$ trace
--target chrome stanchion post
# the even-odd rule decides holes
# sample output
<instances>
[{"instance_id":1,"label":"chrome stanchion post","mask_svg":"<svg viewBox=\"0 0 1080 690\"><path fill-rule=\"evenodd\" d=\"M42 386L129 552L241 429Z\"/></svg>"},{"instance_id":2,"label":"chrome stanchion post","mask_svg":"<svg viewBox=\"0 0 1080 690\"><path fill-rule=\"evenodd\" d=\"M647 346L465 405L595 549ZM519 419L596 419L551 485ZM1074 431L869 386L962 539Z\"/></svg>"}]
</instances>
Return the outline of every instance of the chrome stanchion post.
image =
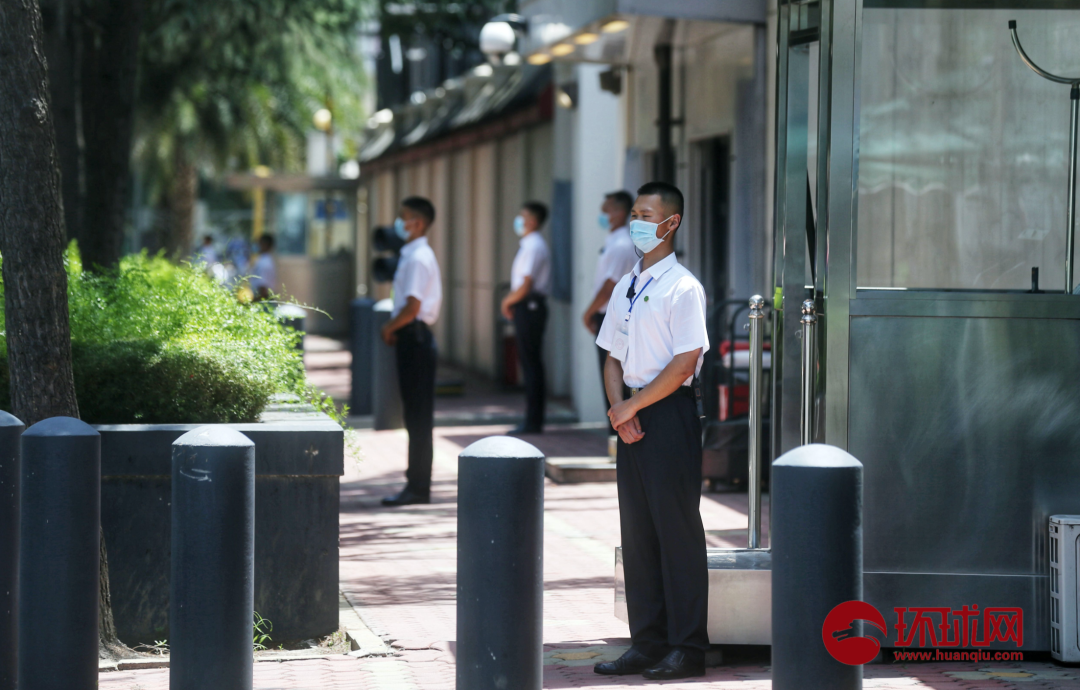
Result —
<instances>
[{"instance_id":1,"label":"chrome stanchion post","mask_svg":"<svg viewBox=\"0 0 1080 690\"><path fill-rule=\"evenodd\" d=\"M749 299L749 317L750 337L749 350L749 438L748 445L749 467L748 496L749 505L748 516L748 548L755 549L760 547L761 519L762 415L762 381L763 357L764 299L758 294Z\"/></svg>"},{"instance_id":2,"label":"chrome stanchion post","mask_svg":"<svg viewBox=\"0 0 1080 690\"><path fill-rule=\"evenodd\" d=\"M802 315L801 319L802 331L802 354L801 405L800 436L802 445L812 444L814 391L813 386L814 362L814 335L817 319L813 300L807 299L802 304Z\"/></svg>"}]
</instances>

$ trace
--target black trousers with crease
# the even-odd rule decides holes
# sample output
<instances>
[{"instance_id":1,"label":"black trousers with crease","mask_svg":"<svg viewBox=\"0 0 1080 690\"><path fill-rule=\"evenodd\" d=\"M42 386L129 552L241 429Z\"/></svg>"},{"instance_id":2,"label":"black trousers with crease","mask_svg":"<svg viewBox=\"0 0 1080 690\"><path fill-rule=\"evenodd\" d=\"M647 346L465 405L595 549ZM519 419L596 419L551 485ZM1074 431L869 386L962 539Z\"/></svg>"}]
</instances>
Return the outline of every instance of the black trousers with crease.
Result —
<instances>
[{"instance_id":1,"label":"black trousers with crease","mask_svg":"<svg viewBox=\"0 0 1080 690\"><path fill-rule=\"evenodd\" d=\"M638 415L645 437L629 445L619 439L617 454L617 480L628 615L633 646L645 654L657 657L676 647L693 656L703 655L709 646L707 627L708 597L708 576L705 536L700 515L701 485L701 428L694 401L678 392L641 410Z\"/></svg>"},{"instance_id":2,"label":"black trousers with crease","mask_svg":"<svg viewBox=\"0 0 1080 690\"><path fill-rule=\"evenodd\" d=\"M430 491L433 456L433 425L437 352L436 343L429 327L421 321L417 321L397 331L396 355L397 369L405 426L409 437L407 479L407 487L420 495L429 495Z\"/></svg>"},{"instance_id":3,"label":"black trousers with crease","mask_svg":"<svg viewBox=\"0 0 1080 690\"><path fill-rule=\"evenodd\" d=\"M513 316L519 359L523 371L526 400L526 412L524 427L527 431L538 432L542 430L545 418L546 392L545 374L542 353L543 338L548 316L548 311L545 297L538 294L531 294L514 306Z\"/></svg>"}]
</instances>

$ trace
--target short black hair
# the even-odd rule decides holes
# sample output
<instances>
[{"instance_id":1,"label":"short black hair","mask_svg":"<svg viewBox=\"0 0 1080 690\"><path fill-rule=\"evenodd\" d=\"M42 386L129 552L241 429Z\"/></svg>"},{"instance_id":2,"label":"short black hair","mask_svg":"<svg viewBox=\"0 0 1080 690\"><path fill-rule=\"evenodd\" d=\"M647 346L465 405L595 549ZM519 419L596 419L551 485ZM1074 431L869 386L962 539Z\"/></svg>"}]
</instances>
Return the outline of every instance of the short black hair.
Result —
<instances>
[{"instance_id":1,"label":"short black hair","mask_svg":"<svg viewBox=\"0 0 1080 690\"><path fill-rule=\"evenodd\" d=\"M212 243L214 238L210 235L205 235L203 239L204 243Z\"/></svg>"},{"instance_id":2,"label":"short black hair","mask_svg":"<svg viewBox=\"0 0 1080 690\"><path fill-rule=\"evenodd\" d=\"M624 190L618 190L606 194L604 199L609 199L616 203L622 210L629 214L633 206L634 200L630 193Z\"/></svg>"},{"instance_id":3,"label":"short black hair","mask_svg":"<svg viewBox=\"0 0 1080 690\"><path fill-rule=\"evenodd\" d=\"M684 206L684 197L681 191L675 186L665 182L653 181L642 185L637 191L638 196L650 196L655 195L660 197L661 201L671 214L678 214L682 217Z\"/></svg>"},{"instance_id":4,"label":"short black hair","mask_svg":"<svg viewBox=\"0 0 1080 690\"><path fill-rule=\"evenodd\" d=\"M548 209L546 205L538 201L528 201L521 205L523 209L529 211L536 219L538 224L538 228L543 226L548 217Z\"/></svg>"},{"instance_id":5,"label":"short black hair","mask_svg":"<svg viewBox=\"0 0 1080 690\"><path fill-rule=\"evenodd\" d=\"M410 196L401 201L401 206L410 210L416 213L426 220L428 227L434 222L436 213L435 208L431 201L426 198L418 196Z\"/></svg>"},{"instance_id":6,"label":"short black hair","mask_svg":"<svg viewBox=\"0 0 1080 690\"><path fill-rule=\"evenodd\" d=\"M273 249L275 244L275 238L273 234L267 233L263 233L259 238L259 243L265 243L269 249Z\"/></svg>"}]
</instances>

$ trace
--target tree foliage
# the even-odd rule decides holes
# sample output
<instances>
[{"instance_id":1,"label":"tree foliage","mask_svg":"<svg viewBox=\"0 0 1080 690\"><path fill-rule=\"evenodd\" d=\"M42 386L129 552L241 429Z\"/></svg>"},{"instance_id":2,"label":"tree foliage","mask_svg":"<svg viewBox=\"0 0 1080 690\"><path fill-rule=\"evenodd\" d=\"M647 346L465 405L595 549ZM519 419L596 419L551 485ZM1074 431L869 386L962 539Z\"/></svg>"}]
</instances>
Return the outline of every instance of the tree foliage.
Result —
<instances>
[{"instance_id":1,"label":"tree foliage","mask_svg":"<svg viewBox=\"0 0 1080 690\"><path fill-rule=\"evenodd\" d=\"M199 165L208 165L218 170L249 169L257 165L294 170L303 161L305 134L312 129L312 116L319 108L330 107L337 129L359 131L364 116L361 99L365 87L362 66L356 51L357 31L364 0L154 0L148 4L140 58L137 155L153 183L170 180L178 153Z\"/></svg>"}]
</instances>

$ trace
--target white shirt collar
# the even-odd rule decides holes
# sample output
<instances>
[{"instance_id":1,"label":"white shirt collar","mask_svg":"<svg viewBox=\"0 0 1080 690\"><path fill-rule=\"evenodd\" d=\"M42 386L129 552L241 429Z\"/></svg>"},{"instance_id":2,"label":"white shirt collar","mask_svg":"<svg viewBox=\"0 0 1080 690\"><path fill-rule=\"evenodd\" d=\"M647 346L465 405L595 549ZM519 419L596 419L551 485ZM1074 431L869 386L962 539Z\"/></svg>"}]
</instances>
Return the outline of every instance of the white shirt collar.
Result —
<instances>
[{"instance_id":1,"label":"white shirt collar","mask_svg":"<svg viewBox=\"0 0 1080 690\"><path fill-rule=\"evenodd\" d=\"M426 235L423 235L403 245L401 250L401 254L403 257L411 254L421 247L429 244Z\"/></svg>"},{"instance_id":2,"label":"white shirt collar","mask_svg":"<svg viewBox=\"0 0 1080 690\"><path fill-rule=\"evenodd\" d=\"M648 270L642 271L642 265L643 259L639 259L633 269L634 276L640 276L644 278L646 274L650 278L658 278L679 263L674 251L666 257L652 266Z\"/></svg>"},{"instance_id":3,"label":"white shirt collar","mask_svg":"<svg viewBox=\"0 0 1080 690\"><path fill-rule=\"evenodd\" d=\"M538 229L527 234L520 238L519 242L519 246L523 246L527 242L533 242L537 240L543 240Z\"/></svg>"}]
</instances>

